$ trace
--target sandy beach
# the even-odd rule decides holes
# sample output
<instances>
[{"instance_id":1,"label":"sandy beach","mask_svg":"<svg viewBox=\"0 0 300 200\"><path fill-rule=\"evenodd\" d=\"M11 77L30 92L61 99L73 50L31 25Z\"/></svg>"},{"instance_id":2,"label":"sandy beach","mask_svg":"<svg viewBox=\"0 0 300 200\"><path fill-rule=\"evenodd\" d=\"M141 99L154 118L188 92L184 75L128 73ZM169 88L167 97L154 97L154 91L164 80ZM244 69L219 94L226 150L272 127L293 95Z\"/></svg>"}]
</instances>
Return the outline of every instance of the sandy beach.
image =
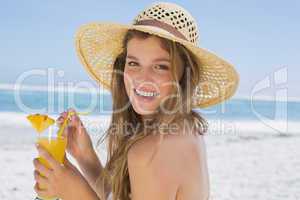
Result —
<instances>
[{"instance_id":1,"label":"sandy beach","mask_svg":"<svg viewBox=\"0 0 300 200\"><path fill-rule=\"evenodd\" d=\"M251 200L249 199L264 200L270 199L275 200L283 199L294 200L300 199L300 153L299 149L300 139L300 134L296 130L296 126L293 134L283 135L272 133L269 129L265 128L263 134L253 132L253 124L248 124L249 128L245 128L246 124L230 122L237 125L236 134L226 135L215 135L211 134L204 137L207 147L207 154L211 187L211 199L222 200L232 200L236 199ZM35 195L33 188L34 183L33 174L33 167L32 160L38 155L33 145L34 137L34 133L31 127L25 122L23 114L6 113L6 114L1 113L0 116L1 125L0 130L0 164L1 168L0 179L1 183L0 192L0 199L6 200L25 199L34 199ZM91 117L83 123L91 123L93 120L96 125L100 122L107 125L108 121L108 117ZM104 147L100 146L97 150L101 160L104 164L106 156ZM98 136L91 133L97 129L95 125L90 132L94 142ZM261 129L265 125L257 124L257 130ZM21 122L17 127L15 121ZM73 159L70 160L76 165Z\"/></svg>"}]
</instances>

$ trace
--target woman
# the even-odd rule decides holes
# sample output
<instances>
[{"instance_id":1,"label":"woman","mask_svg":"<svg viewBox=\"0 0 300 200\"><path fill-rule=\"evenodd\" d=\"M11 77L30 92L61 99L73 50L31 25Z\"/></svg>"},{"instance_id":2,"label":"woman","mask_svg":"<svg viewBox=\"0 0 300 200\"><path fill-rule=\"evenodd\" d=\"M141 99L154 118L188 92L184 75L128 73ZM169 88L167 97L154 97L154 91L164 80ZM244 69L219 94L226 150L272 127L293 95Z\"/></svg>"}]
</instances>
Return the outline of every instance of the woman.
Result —
<instances>
[{"instance_id":1,"label":"woman","mask_svg":"<svg viewBox=\"0 0 300 200\"><path fill-rule=\"evenodd\" d=\"M207 129L206 121L192 108L211 106L221 102L233 95L238 85L238 75L230 64L208 51L197 46L198 30L195 21L187 11L176 4L159 2L153 4L141 12L135 19L132 25L125 25L105 23L84 25L78 32L76 43L79 57L90 75L103 86L111 91L113 102L113 111L110 125L104 136L99 142L107 139L108 145L108 156L106 166L102 165L94 150L89 135L76 114L70 119L69 128L65 133L68 137L68 144L67 151L77 160L81 173L66 158L64 167L52 159L50 155L42 149L38 148L40 154L50 162L52 167L50 170L43 167L38 161L34 159L36 184L35 189L40 196L57 196L65 200L72 199L116 199L150 200L209 199L209 178L207 166L205 145L203 135ZM68 115L65 111L58 120L59 124ZM45 185L47 189L42 191L38 187L38 183ZM41 177L38 173L43 173L46 177Z\"/></svg>"}]
</instances>

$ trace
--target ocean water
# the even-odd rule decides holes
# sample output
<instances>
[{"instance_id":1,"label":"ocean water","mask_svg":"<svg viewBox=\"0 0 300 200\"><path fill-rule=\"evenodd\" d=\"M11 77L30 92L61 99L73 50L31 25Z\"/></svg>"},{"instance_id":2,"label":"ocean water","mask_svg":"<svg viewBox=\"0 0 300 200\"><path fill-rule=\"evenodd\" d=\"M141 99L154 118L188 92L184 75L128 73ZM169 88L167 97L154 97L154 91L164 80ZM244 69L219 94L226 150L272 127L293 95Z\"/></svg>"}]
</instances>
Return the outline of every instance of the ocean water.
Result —
<instances>
[{"instance_id":1,"label":"ocean water","mask_svg":"<svg viewBox=\"0 0 300 200\"><path fill-rule=\"evenodd\" d=\"M0 112L20 112L25 113L29 111L43 111L49 114L57 114L65 110L70 107L76 108L76 110L83 111L87 111L94 115L110 115L112 108L112 99L110 93L93 94L81 92L78 93L74 92L66 93L58 92L36 91L28 91L28 90L16 92L13 90L0 90ZM205 109L195 109L206 117L213 119L218 118L236 120L256 120L262 118L266 118L277 121L287 120L292 121L300 121L300 101L290 101L286 102L282 101L266 100L233 99L221 104Z\"/></svg>"},{"instance_id":2,"label":"ocean water","mask_svg":"<svg viewBox=\"0 0 300 200\"><path fill-rule=\"evenodd\" d=\"M255 139L269 137L292 136L296 136L300 135L300 102L294 101L285 102L283 101L259 100L239 99L232 99L221 104L204 109L194 109L198 112L209 122L209 130L208 135L218 136L222 135L227 137L217 137L221 141L229 141ZM86 120L87 125L90 130L90 134L100 137L104 132L107 127L112 111L112 99L110 93L99 93L73 92L66 93L60 92L51 92L40 90L22 90L18 91L12 90L0 90L0 128L4 126L11 126L16 127L16 121L23 125L28 126L28 122L24 120L24 115L35 113L46 113L56 118L62 112L71 107L80 112L90 112L88 117L83 116L83 121ZM101 123L100 119L107 121L107 123ZM0 137L5 137L3 132Z\"/></svg>"},{"instance_id":3,"label":"ocean water","mask_svg":"<svg viewBox=\"0 0 300 200\"><path fill-rule=\"evenodd\" d=\"M248 200L252 199L263 200L269 199L276 200L286 199L291 200L300 200L300 102L294 101L285 102L283 101L261 100L233 99L217 106L196 110L208 120L209 130L205 138L206 143L211 191L211 199L226 200ZM1 184L0 191L0 199L10 200L17 199L32 199L35 195L33 189L34 182L33 177L33 167L31 161L36 155L33 145L36 135L25 118L28 113L46 113L56 117L63 111L70 107L82 112L89 111L90 115L81 117L94 143L99 139L107 128L110 120L112 104L111 96L107 93L96 94L90 94L82 92L69 93L28 90L17 92L13 90L0 90L0 180ZM106 153L104 146L97 148L101 160L105 163Z\"/></svg>"}]
</instances>

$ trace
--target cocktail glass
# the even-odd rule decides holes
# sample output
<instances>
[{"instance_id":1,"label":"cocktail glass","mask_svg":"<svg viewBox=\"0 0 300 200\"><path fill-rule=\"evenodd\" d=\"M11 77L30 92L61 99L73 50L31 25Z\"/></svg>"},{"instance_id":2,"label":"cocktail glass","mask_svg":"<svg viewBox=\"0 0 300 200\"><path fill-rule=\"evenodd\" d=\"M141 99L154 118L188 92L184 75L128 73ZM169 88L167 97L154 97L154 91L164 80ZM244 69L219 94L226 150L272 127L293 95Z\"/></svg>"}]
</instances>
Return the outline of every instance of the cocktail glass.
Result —
<instances>
[{"instance_id":1,"label":"cocktail glass","mask_svg":"<svg viewBox=\"0 0 300 200\"><path fill-rule=\"evenodd\" d=\"M67 144L67 138L63 135L58 133L61 129L63 127L59 127L55 124L46 129L44 132L38 134L36 141L39 145L49 152L52 157L60 163L63 164L65 155L65 152ZM56 197L44 197L38 196L34 199L37 200L58 200L58 198ZM48 162L43 157L39 156L38 159L42 164L48 168L51 168ZM45 186L38 184L39 189L46 189Z\"/></svg>"}]
</instances>

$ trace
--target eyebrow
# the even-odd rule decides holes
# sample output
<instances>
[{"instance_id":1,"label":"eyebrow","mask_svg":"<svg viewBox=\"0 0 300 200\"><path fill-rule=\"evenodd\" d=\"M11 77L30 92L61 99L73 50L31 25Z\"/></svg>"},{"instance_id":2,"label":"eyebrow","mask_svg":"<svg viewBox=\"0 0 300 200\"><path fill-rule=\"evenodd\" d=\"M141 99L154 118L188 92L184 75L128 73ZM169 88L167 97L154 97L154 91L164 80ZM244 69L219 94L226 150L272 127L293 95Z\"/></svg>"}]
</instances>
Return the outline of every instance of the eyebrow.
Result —
<instances>
[{"instance_id":1,"label":"eyebrow","mask_svg":"<svg viewBox=\"0 0 300 200\"><path fill-rule=\"evenodd\" d=\"M169 58L165 58L161 57L162 58L157 58L152 61L163 61L170 62L170 59ZM127 58L135 60L138 60L138 58L134 56L130 55L128 55Z\"/></svg>"}]
</instances>

